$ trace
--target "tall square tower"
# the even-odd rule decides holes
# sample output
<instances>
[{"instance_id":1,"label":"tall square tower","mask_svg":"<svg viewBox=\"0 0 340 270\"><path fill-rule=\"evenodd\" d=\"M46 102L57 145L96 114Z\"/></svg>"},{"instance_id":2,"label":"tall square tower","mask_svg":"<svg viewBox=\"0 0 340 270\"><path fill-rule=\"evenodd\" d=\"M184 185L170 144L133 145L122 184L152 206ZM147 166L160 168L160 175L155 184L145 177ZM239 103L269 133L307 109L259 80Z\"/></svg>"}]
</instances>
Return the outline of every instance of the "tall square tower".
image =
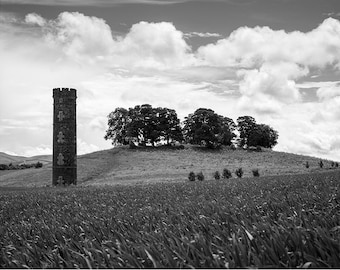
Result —
<instances>
[{"instance_id":1,"label":"tall square tower","mask_svg":"<svg viewBox=\"0 0 340 270\"><path fill-rule=\"evenodd\" d=\"M53 91L54 106L53 123L53 172L52 183L54 186L59 185L64 185L77 184L77 164L76 119L76 90L71 88L54 88Z\"/></svg>"}]
</instances>

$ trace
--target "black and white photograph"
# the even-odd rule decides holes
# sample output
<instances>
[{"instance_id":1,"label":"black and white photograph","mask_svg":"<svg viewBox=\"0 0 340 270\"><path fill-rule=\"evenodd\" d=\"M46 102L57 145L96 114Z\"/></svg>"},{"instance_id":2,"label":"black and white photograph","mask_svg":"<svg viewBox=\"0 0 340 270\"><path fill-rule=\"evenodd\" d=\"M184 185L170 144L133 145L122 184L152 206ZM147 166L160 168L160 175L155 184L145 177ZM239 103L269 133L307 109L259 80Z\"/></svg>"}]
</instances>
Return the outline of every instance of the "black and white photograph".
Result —
<instances>
[{"instance_id":1,"label":"black and white photograph","mask_svg":"<svg viewBox=\"0 0 340 270\"><path fill-rule=\"evenodd\" d=\"M242 268L340 268L340 0L0 0L0 269L63 268L109 269L118 268L225 268L229 269Z\"/></svg>"}]
</instances>

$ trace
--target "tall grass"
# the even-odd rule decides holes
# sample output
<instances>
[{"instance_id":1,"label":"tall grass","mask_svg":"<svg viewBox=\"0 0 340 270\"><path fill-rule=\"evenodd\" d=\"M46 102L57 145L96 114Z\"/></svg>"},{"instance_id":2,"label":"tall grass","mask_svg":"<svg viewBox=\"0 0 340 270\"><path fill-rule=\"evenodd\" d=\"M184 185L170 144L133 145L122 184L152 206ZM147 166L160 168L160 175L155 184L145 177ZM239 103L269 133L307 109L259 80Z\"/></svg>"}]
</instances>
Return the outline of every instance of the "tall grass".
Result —
<instances>
[{"instance_id":1,"label":"tall grass","mask_svg":"<svg viewBox=\"0 0 340 270\"><path fill-rule=\"evenodd\" d=\"M340 252L339 239L340 235L339 200L340 171L334 171L321 174L278 177L264 177L242 181L205 181L193 183L165 184L95 188L40 189L34 190L0 191L0 243L1 249L0 268L135 268L186 268L190 267L215 268L225 267L234 268L244 267L259 268L300 268L305 267L340 268Z\"/></svg>"}]
</instances>

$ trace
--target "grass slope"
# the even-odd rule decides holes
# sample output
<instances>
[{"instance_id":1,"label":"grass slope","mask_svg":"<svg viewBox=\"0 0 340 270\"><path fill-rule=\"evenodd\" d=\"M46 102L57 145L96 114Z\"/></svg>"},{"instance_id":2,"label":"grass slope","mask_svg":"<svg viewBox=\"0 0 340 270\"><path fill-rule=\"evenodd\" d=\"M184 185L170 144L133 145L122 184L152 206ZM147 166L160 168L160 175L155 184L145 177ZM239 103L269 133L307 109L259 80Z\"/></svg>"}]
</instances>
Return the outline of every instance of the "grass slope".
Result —
<instances>
[{"instance_id":1,"label":"grass slope","mask_svg":"<svg viewBox=\"0 0 340 270\"><path fill-rule=\"evenodd\" d=\"M21 156L15 156L7 154L3 152L0 152L0 164L19 163L25 159L25 157Z\"/></svg>"},{"instance_id":2,"label":"grass slope","mask_svg":"<svg viewBox=\"0 0 340 270\"><path fill-rule=\"evenodd\" d=\"M39 155L31 157L17 156L10 155L2 152L0 152L0 164L7 164L12 163L13 165L17 165L21 163L26 162L27 164L40 162L44 164L48 164L48 163L52 162L52 156L50 155Z\"/></svg>"},{"instance_id":3,"label":"grass slope","mask_svg":"<svg viewBox=\"0 0 340 270\"><path fill-rule=\"evenodd\" d=\"M262 152L250 152L243 150L230 150L226 149L218 151L214 151L199 147L187 146L184 150L164 149L130 149L127 147L120 147L102 151L95 152L78 157L78 185L105 185L147 183L152 182L166 182L170 181L179 182L187 181L187 177L190 171L197 173L202 171L206 179L210 181L213 177L213 173L217 170L221 172L225 167L234 173L237 168L242 167L244 171L244 177L248 177L252 176L252 169L258 168L261 176L303 173L318 171L319 169L318 163L320 159L317 158L267 150ZM51 162L44 164L42 169L30 169L15 171L0 171L0 186L6 186L27 187L34 186L41 187L51 184L52 168ZM308 170L304 165L307 160L311 166ZM330 167L330 162L325 162L324 169Z\"/></svg>"},{"instance_id":4,"label":"grass slope","mask_svg":"<svg viewBox=\"0 0 340 270\"><path fill-rule=\"evenodd\" d=\"M158 183L150 185L103 187L83 187L26 189L11 191L0 190L0 243L1 249L0 268L159 268L224 268L340 268L340 214L339 202L340 170L334 170L321 173L212 181L175 183ZM105 154L114 154L111 150Z\"/></svg>"}]
</instances>

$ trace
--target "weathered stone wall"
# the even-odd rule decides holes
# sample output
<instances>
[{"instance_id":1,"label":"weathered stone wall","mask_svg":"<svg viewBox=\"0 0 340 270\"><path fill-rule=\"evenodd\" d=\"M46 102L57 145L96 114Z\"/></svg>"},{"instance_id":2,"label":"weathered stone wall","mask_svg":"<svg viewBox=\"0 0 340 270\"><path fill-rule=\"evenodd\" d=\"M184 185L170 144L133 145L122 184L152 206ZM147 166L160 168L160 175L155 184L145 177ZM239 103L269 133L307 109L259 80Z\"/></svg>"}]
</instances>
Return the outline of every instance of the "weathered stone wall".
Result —
<instances>
[{"instance_id":1,"label":"weathered stone wall","mask_svg":"<svg viewBox=\"0 0 340 270\"><path fill-rule=\"evenodd\" d=\"M53 185L68 185L77 183L77 168L76 135L76 90L71 88L54 88L53 91L54 106L53 127L53 174L52 181Z\"/></svg>"}]
</instances>

